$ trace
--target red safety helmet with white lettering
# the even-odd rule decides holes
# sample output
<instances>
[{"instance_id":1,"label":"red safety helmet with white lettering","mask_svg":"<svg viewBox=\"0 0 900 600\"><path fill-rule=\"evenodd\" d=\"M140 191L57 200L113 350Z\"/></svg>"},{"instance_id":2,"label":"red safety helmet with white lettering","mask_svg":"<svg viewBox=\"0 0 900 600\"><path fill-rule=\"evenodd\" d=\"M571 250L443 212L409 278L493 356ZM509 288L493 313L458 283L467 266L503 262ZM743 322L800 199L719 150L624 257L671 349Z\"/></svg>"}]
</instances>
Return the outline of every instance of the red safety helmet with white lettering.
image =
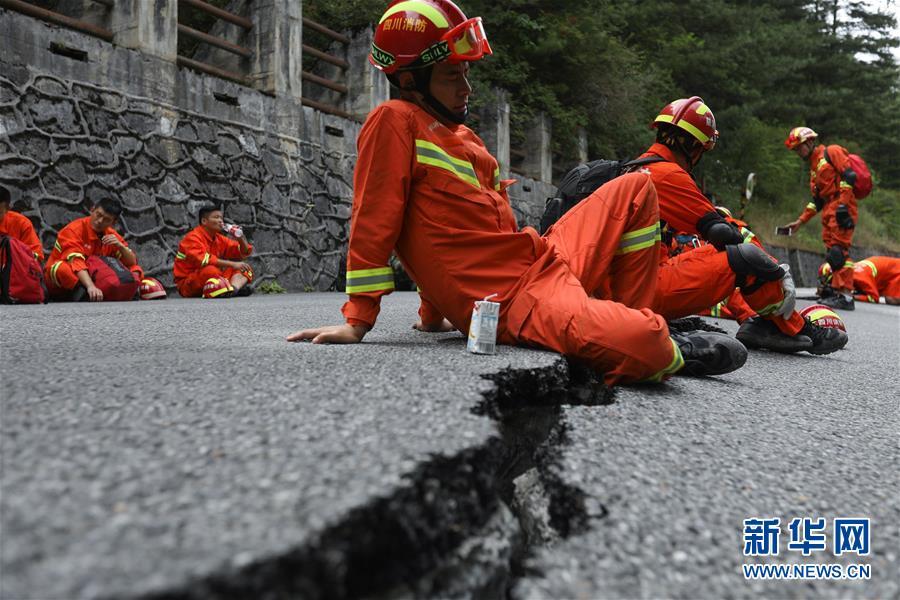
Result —
<instances>
[{"instance_id":1,"label":"red safety helmet with white lettering","mask_svg":"<svg viewBox=\"0 0 900 600\"><path fill-rule=\"evenodd\" d=\"M698 95L693 97L676 100L665 106L651 124L651 128L657 128L660 123L668 124L679 128L687 132L700 143L705 151L712 150L718 138L719 133L716 128L716 121L712 112Z\"/></svg>"},{"instance_id":2,"label":"red safety helmet with white lettering","mask_svg":"<svg viewBox=\"0 0 900 600\"><path fill-rule=\"evenodd\" d=\"M806 141L811 139L815 139L819 136L815 131L808 127L800 126L792 129L789 134L784 143L789 150L793 150Z\"/></svg>"},{"instance_id":3,"label":"red safety helmet with white lettering","mask_svg":"<svg viewBox=\"0 0 900 600\"><path fill-rule=\"evenodd\" d=\"M446 60L451 62L478 61L485 55L493 54L479 17L469 19L451 0L394 0L381 18L376 28L369 60L375 67L389 74L408 68L424 67Z\"/></svg>"}]
</instances>

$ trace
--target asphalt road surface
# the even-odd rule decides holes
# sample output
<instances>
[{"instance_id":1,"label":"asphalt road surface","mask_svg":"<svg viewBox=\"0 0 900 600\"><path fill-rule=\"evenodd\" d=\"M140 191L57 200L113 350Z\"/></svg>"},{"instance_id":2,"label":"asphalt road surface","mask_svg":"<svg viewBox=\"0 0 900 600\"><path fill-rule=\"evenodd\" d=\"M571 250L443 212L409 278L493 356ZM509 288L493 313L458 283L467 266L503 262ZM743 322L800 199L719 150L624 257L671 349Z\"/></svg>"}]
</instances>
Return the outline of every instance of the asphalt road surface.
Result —
<instances>
[{"instance_id":1,"label":"asphalt road surface","mask_svg":"<svg viewBox=\"0 0 900 600\"><path fill-rule=\"evenodd\" d=\"M0 307L2 388L0 598L187 597L296 597L450 595L446 585L415 583L506 512L493 487L505 453L495 421L476 408L500 388L523 397L553 397L568 373L565 361L551 353L502 347L496 356L470 356L459 333L425 334L410 330L417 308L415 294L397 293L385 300L377 328L358 347L287 344L283 337L294 329L339 322L343 294L305 294L206 301L173 299L156 302ZM495 558L520 562L505 582L514 597L650 598L791 597L898 597L900 506L897 469L900 315L898 307L859 305L856 312L844 314L852 340L846 350L830 357L754 353L740 372L711 379L676 378L665 385L619 389L609 406L565 406L554 418L564 432L544 470L586 516L578 528L550 546L534 546L518 559L504 543L494 543ZM782 551L780 557L750 560L742 555L742 519L781 517L783 549L789 541L786 523L795 517L870 517L872 554L862 558ZM746 562L798 562L872 565L869 581L745 582L740 568ZM511 375L499 383L482 377L503 372Z\"/></svg>"}]
</instances>

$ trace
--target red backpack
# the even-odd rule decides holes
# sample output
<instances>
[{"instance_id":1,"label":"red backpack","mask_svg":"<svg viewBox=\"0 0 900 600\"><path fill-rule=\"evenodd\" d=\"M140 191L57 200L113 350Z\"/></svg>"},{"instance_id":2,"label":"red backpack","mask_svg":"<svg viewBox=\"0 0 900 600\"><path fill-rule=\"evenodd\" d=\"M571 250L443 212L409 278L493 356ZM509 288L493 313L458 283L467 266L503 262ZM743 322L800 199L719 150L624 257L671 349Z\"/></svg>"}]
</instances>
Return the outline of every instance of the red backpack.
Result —
<instances>
[{"instance_id":1,"label":"red backpack","mask_svg":"<svg viewBox=\"0 0 900 600\"><path fill-rule=\"evenodd\" d=\"M140 285L140 280L116 258L112 257L91 255L87 258L86 263L89 274L94 283L102 292L104 301L124 301L136 299L136 293Z\"/></svg>"},{"instance_id":2,"label":"red backpack","mask_svg":"<svg viewBox=\"0 0 900 600\"><path fill-rule=\"evenodd\" d=\"M29 247L19 240L6 235L0 235L0 304L32 304L45 303L48 297L40 264Z\"/></svg>"},{"instance_id":3,"label":"red backpack","mask_svg":"<svg viewBox=\"0 0 900 600\"><path fill-rule=\"evenodd\" d=\"M854 196L858 199L863 199L871 193L873 187L873 183L871 173L865 161L858 155L848 153L848 158L847 167L840 175L841 178L852 185ZM824 156L829 165L834 166L828 154L827 146L824 152Z\"/></svg>"}]
</instances>

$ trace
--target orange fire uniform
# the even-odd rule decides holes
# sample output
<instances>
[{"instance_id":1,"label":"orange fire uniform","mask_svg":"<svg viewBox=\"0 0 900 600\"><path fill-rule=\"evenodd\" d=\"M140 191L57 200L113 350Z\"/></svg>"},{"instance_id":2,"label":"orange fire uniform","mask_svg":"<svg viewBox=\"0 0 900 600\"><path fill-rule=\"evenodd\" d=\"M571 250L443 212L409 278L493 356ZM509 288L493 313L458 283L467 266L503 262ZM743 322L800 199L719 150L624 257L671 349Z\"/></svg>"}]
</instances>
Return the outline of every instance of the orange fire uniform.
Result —
<instances>
[{"instance_id":1,"label":"orange fire uniform","mask_svg":"<svg viewBox=\"0 0 900 600\"><path fill-rule=\"evenodd\" d=\"M841 248L844 258L843 268L833 270L832 285L837 289L852 289L853 275L853 263L849 255L854 229L841 227L836 216L838 206L842 204L847 206L849 214L854 223L858 223L858 208L851 184L842 180L840 174L845 169L848 159L848 150L838 145L827 146L829 157L834 164L829 164L825 157L825 145L818 145L809 156L810 168L810 190L814 200L809 202L798 219L805 224L821 210L822 236L826 249L836 246ZM821 208L817 208L817 200Z\"/></svg>"},{"instance_id":2,"label":"orange fire uniform","mask_svg":"<svg viewBox=\"0 0 900 600\"><path fill-rule=\"evenodd\" d=\"M671 258L663 254L654 308L667 318L677 318L703 311L725 299L735 291L735 273L730 267L726 253L718 251L713 245L705 245ZM673 152L663 144L655 143L641 157L660 156L666 160L645 165L650 173L659 198L660 217L672 230L700 236L698 225L701 218L716 210L711 202L700 190L688 172L676 163ZM772 320L782 332L788 335L796 335L804 325L803 318L795 311L787 320L773 313L785 297L779 280L765 283L752 293L742 296L748 306L763 317ZM753 279L750 275L747 282L752 283ZM743 235L746 241L749 231Z\"/></svg>"},{"instance_id":3,"label":"orange fire uniform","mask_svg":"<svg viewBox=\"0 0 900 600\"><path fill-rule=\"evenodd\" d=\"M221 269L218 265L219 258L229 260L242 261L253 253L250 245L246 254L241 253L240 243L220 233L211 233L199 224L180 241L173 268L175 283L181 296L186 297L201 297L205 282L210 278L222 276L229 280L238 271L232 268ZM250 281L254 278L252 270L244 270L240 272Z\"/></svg>"},{"instance_id":4,"label":"orange fire uniform","mask_svg":"<svg viewBox=\"0 0 900 600\"><path fill-rule=\"evenodd\" d=\"M498 163L480 140L467 126L445 126L416 105L402 100L390 100L371 112L359 136L347 268L347 291L349 298L341 310L349 324L374 326L382 297L395 289L389 259L394 250L419 288L422 301L419 313L425 324L439 323L443 316L461 331L467 332L474 302L493 294L501 306L498 336L499 343L535 345L582 359L605 373L606 383L663 379L682 366L680 350L668 336L666 321L649 310L655 284L659 234L655 193L647 175L626 175L607 185L570 211L541 238L533 228L518 229L506 192L507 181L500 181Z\"/></svg>"},{"instance_id":5,"label":"orange fire uniform","mask_svg":"<svg viewBox=\"0 0 900 600\"><path fill-rule=\"evenodd\" d=\"M56 242L45 267L45 279L50 296L60 296L74 289L79 284L77 272L88 269L85 262L88 256L109 256L121 259L121 254L117 246L103 244L100 239L107 234L115 235L123 244L127 245L123 237L112 228L107 228L100 236L91 228L90 217L83 217L73 221L59 231ZM143 277L143 270L136 264L128 268L140 282Z\"/></svg>"},{"instance_id":6,"label":"orange fire uniform","mask_svg":"<svg viewBox=\"0 0 900 600\"><path fill-rule=\"evenodd\" d=\"M9 210L0 221L0 234L5 234L22 242L29 247L39 262L43 262L44 256L42 247L31 220L25 216L15 211Z\"/></svg>"},{"instance_id":7,"label":"orange fire uniform","mask_svg":"<svg viewBox=\"0 0 900 600\"><path fill-rule=\"evenodd\" d=\"M853 271L853 288L857 294L855 298L861 301L878 303L881 296L889 298L900 298L900 258L881 256L874 256L855 263Z\"/></svg>"}]
</instances>

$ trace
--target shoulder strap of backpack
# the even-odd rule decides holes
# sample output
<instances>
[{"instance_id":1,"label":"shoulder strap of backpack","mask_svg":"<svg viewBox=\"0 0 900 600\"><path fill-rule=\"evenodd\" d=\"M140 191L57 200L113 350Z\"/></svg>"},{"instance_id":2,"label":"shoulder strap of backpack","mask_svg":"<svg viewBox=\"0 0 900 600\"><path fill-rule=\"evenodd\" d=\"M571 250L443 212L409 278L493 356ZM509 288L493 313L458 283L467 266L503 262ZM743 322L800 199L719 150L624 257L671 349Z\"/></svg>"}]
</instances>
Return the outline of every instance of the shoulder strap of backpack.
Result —
<instances>
[{"instance_id":1,"label":"shoulder strap of backpack","mask_svg":"<svg viewBox=\"0 0 900 600\"><path fill-rule=\"evenodd\" d=\"M0 303L7 303L9 298L9 291L10 287L9 283L12 265L12 254L10 246L10 238L5 234L0 237L0 254L4 259L3 265L0 269Z\"/></svg>"},{"instance_id":2,"label":"shoulder strap of backpack","mask_svg":"<svg viewBox=\"0 0 900 600\"><path fill-rule=\"evenodd\" d=\"M667 160L660 156L649 156L626 161L621 164L620 169L622 172L648 164L659 162L664 162Z\"/></svg>"}]
</instances>

